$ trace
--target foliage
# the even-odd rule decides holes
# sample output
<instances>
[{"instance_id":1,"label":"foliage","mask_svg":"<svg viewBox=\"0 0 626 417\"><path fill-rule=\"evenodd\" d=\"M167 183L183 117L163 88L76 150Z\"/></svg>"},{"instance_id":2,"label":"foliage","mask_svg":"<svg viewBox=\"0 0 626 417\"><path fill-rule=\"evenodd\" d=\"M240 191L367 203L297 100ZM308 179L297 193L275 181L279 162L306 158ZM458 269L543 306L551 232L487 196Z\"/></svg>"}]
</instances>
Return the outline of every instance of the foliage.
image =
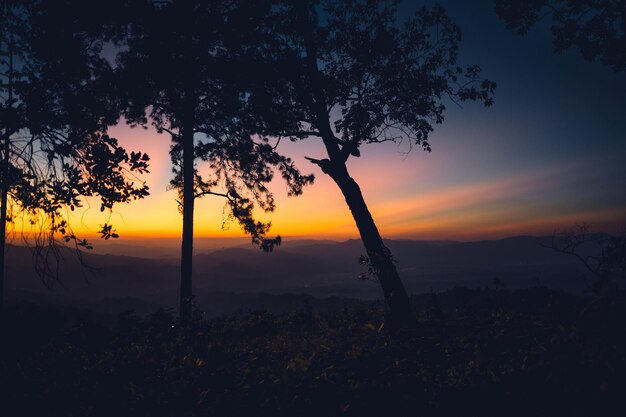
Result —
<instances>
[{"instance_id":1,"label":"foliage","mask_svg":"<svg viewBox=\"0 0 626 417\"><path fill-rule=\"evenodd\" d=\"M395 1L365 0L308 2L309 22L304 22L297 7L285 5L287 11L277 17L283 25L276 29L283 42L281 46L284 61L279 63L284 72L278 83L288 82L289 89L278 86L270 93L277 97L274 109L300 128L296 131L282 133L295 140L311 137L321 137L332 142L337 149L337 156L330 152L331 162L336 158L345 162L350 156L359 157L361 144L408 140L409 145L417 145L426 150L431 149L428 137L435 124L443 123L446 102L479 101L487 105L493 104L494 82L482 78L480 66L472 65L462 68L457 62L461 32L440 6L422 7L413 16L399 22ZM306 24L312 25L311 45L306 46ZM307 60L316 59L318 74L311 73ZM338 136L325 128L329 123L333 124ZM258 98L253 93L251 100Z\"/></svg>"},{"instance_id":2,"label":"foliage","mask_svg":"<svg viewBox=\"0 0 626 417\"><path fill-rule=\"evenodd\" d=\"M389 307L389 315L397 327L411 325L410 307L407 294L389 251L385 246L358 184L350 175L346 163L350 157L361 157L361 145L386 142L403 142L430 151L429 135L435 124L443 123L447 102L479 101L488 106L492 104L495 83L483 78L478 65L458 66L457 61L461 32L440 6L422 7L412 16L403 20L397 14L397 1L373 0L303 0L299 1L276 1L271 9L272 17L264 23L270 36L260 38L257 47L261 81L252 86L247 100L253 113L264 112L267 129L280 138L286 137L293 141L314 138L324 145L326 156L321 159L305 157L333 179L341 191L354 219L371 265L370 271L376 274Z\"/></svg>"},{"instance_id":3,"label":"foliage","mask_svg":"<svg viewBox=\"0 0 626 417\"><path fill-rule=\"evenodd\" d=\"M626 3L621 0L536 0L528 1L506 0L496 0L496 11L500 18L505 22L508 29L513 29L520 34L525 34L539 21L549 16L551 20L551 29L553 36L553 43L555 51L560 52L576 47L587 61L598 61L617 72L625 71L626 67Z\"/></svg>"},{"instance_id":4,"label":"foliage","mask_svg":"<svg viewBox=\"0 0 626 417\"><path fill-rule=\"evenodd\" d=\"M84 197L100 197L100 211L111 210L115 203L125 203L148 196L148 187L137 176L147 172L149 157L141 152L128 152L118 145L117 140L107 135L107 126L117 121L119 111L109 97L111 66L102 55L104 28L99 20L102 14L87 12L76 1L48 2L33 0L2 2L0 26L0 134L3 145L2 166L6 173L2 180L2 188L8 195L7 222L14 222L21 217L29 226L21 230L34 240L38 252L47 254L39 264L41 273L49 277L55 271L48 262L50 254L58 256L55 246L59 241L88 249L92 246L72 232L67 212L82 206ZM109 224L103 224L100 232L104 238L117 237Z\"/></svg>"},{"instance_id":5,"label":"foliage","mask_svg":"<svg viewBox=\"0 0 626 417\"><path fill-rule=\"evenodd\" d=\"M622 295L620 311L614 311L606 329L576 319L585 299L542 289L523 290L518 292L458 289L447 293L420 296L415 299L417 327L391 336L380 326L384 307L378 302L347 301L343 310L322 313L305 307L279 315L266 312L243 312L239 315L196 321L181 327L172 313L163 310L143 319L126 313L111 327L84 320L85 312L75 312L75 319L56 310L45 312L42 307L17 306L10 310L13 325L4 329L10 343L3 345L0 358L2 407L18 406L26 416L45 410L48 415L272 415L378 415L382 413L434 415L605 415L623 412L622 395L626 365Z\"/></svg>"},{"instance_id":6,"label":"foliage","mask_svg":"<svg viewBox=\"0 0 626 417\"><path fill-rule=\"evenodd\" d=\"M187 200L209 195L225 198L228 215L225 220L233 219L239 222L244 231L263 249L269 250L281 240L265 238L271 224L253 220L253 213L255 206L269 213L275 209L274 197L267 186L277 171L286 182L289 195L301 195L304 186L313 182L313 176L301 175L290 158L280 155L263 134L263 128L257 119L263 112L252 114L246 102L246 92L241 74L250 45L245 43L246 33L252 30L247 23L251 14L262 13L264 1L257 5L234 2L205 1L195 2L174 1L170 2L149 2L129 19L126 35L120 40L121 47L117 57L119 89L126 103L125 117L130 124L145 126L150 123L161 133L170 133L172 140L171 155L174 176L169 186L179 192L181 210ZM185 141L194 142L190 147L193 174L193 195L184 196Z\"/></svg>"}]
</instances>

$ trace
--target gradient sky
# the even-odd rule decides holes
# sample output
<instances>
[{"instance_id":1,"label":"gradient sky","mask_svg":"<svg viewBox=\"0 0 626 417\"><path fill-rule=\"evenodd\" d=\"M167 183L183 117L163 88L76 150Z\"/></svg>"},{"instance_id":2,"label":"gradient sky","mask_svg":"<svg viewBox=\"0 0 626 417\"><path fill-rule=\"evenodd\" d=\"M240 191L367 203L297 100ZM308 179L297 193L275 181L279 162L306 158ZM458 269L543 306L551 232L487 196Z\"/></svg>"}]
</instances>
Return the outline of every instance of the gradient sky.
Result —
<instances>
[{"instance_id":1,"label":"gradient sky","mask_svg":"<svg viewBox=\"0 0 626 417\"><path fill-rule=\"evenodd\" d=\"M415 150L407 155L408 144L386 144L363 146L361 158L349 160L349 169L361 188L383 236L393 238L474 240L524 234L545 234L583 222L608 232L626 229L626 104L626 73L616 73L600 64L587 62L575 51L553 54L549 28L546 24L538 25L524 38L506 30L495 14L491 1L450 1L440 1L463 31L460 63L479 63L485 76L498 84L494 106L489 109L470 103L460 108L449 102L445 123L437 126L431 137L432 153ZM316 174L316 183L298 198L287 198L283 184L278 180L273 184L279 207L273 214L258 216L273 223L272 233L289 236L344 239L359 236L339 190L318 168L304 160L303 156L324 157L322 143L312 138L298 143L281 142L279 150L293 157L303 172ZM169 136L157 134L153 131L119 125L110 132L128 149L143 150L151 155L151 174L145 177L152 193L146 200L117 206L109 219L122 236L180 236L182 218L178 212L175 192L165 190L170 177ZM217 197L207 197L196 204L196 236L242 236L236 223L223 231L223 202ZM94 206L83 210L72 219L75 231L88 234L95 232L107 218ZM417 2L405 1L400 9L404 14L412 10Z\"/></svg>"}]
</instances>

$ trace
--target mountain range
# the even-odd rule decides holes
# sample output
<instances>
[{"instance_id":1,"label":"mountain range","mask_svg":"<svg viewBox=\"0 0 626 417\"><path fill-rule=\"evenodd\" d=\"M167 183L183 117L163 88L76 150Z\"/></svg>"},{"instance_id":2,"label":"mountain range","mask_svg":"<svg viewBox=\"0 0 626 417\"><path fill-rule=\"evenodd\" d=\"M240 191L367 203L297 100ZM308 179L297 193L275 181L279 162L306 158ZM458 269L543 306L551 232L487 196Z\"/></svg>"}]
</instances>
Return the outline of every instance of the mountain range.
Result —
<instances>
[{"instance_id":1,"label":"mountain range","mask_svg":"<svg viewBox=\"0 0 626 417\"><path fill-rule=\"evenodd\" d=\"M359 239L340 242L307 240L299 241L293 240L267 254L248 244L210 250L194 255L194 284L197 303L200 308L215 315L249 306L262 295L299 294L316 297L345 297L367 299L380 298L381 292L373 277L363 277L367 267L359 264L358 257L365 252ZM385 241L397 263L398 270L409 293L437 292L459 286L476 287L491 286L497 276L502 286L511 289L540 286L580 293L588 287L590 280L581 264L574 258L545 247L550 238L525 236L504 239L470 242L399 240ZM73 250L63 248L59 253L58 280L45 281L37 274L33 265L33 252L31 248L20 246L9 246L7 253L7 297L80 306L109 313L116 313L130 308L143 313L153 311L160 307L175 308L177 304L179 263L169 251L153 252L153 258L81 252L82 262ZM56 260L52 257L49 264L56 268ZM128 253L141 253L138 246Z\"/></svg>"}]
</instances>

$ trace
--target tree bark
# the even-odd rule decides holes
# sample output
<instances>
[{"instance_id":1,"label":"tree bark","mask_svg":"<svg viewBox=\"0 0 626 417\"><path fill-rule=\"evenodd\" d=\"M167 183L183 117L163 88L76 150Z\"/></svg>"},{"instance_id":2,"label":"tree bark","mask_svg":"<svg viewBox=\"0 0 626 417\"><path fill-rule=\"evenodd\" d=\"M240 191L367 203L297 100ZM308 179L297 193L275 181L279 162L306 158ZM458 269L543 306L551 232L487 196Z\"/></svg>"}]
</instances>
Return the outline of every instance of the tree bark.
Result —
<instances>
[{"instance_id":1,"label":"tree bark","mask_svg":"<svg viewBox=\"0 0 626 417\"><path fill-rule=\"evenodd\" d=\"M182 140L182 167L183 193L182 197L183 211L183 223L181 253L180 311L180 319L181 323L191 322L193 310L193 285L192 281L193 259L194 208L195 198L195 169L194 165L195 157L194 135L195 131L194 125L195 101L193 91L193 60L189 52L193 47L193 36L191 30L192 25L188 25L184 29L183 35L184 43L182 47L186 50L181 61L181 71L183 91L182 97L180 118L181 124L179 141ZM184 0L183 8L187 21L191 22L193 18L194 0Z\"/></svg>"},{"instance_id":2,"label":"tree bark","mask_svg":"<svg viewBox=\"0 0 626 417\"><path fill-rule=\"evenodd\" d=\"M9 155L10 145L9 138L7 135L4 139L2 162L2 168L0 184L1 190L0 205L1 203L0 212L0 323L2 323L4 312L4 299L5 277L5 261L6 239L7 206L8 202L8 189Z\"/></svg>"},{"instance_id":3,"label":"tree bark","mask_svg":"<svg viewBox=\"0 0 626 417\"><path fill-rule=\"evenodd\" d=\"M192 287L193 243L194 197L194 153L193 130L188 128L183 131L181 136L183 153L183 224L181 254L181 271L180 294L180 318L181 322L190 322L192 315L193 291Z\"/></svg>"},{"instance_id":4,"label":"tree bark","mask_svg":"<svg viewBox=\"0 0 626 417\"><path fill-rule=\"evenodd\" d=\"M414 320L408 296L400 278L389 250L385 245L366 204L359 186L349 174L345 162L349 156L345 149L339 147L338 141L332 130L328 110L326 105L327 101L317 61L317 49L314 38L308 1L300 0L295 3L301 27L306 53L307 71L310 78L313 96L312 106L316 119L315 125L320 131L329 159L314 162L320 166L323 172L331 176L342 192L349 207L358 229L372 267L377 275L388 307L389 319L392 328L396 328L411 325Z\"/></svg>"},{"instance_id":5,"label":"tree bark","mask_svg":"<svg viewBox=\"0 0 626 417\"><path fill-rule=\"evenodd\" d=\"M339 187L352 214L358 229L372 267L376 274L382 288L388 309L388 319L392 328L405 327L415 323L407 293L398 273L390 251L385 245L361 192L360 188L356 182L350 175L345 164L339 164L333 163L331 169L326 172L335 182Z\"/></svg>"},{"instance_id":6,"label":"tree bark","mask_svg":"<svg viewBox=\"0 0 626 417\"><path fill-rule=\"evenodd\" d=\"M7 125L5 128L3 146L0 186L1 187L0 208L0 324L2 324L4 317L4 311L5 269L6 233L7 213L9 182L10 144L10 138L12 134L12 127ZM8 62L9 66L8 71L8 83L7 81L8 90L7 105L13 106L14 97L13 96L13 68L13 44L12 39L8 45Z\"/></svg>"}]
</instances>

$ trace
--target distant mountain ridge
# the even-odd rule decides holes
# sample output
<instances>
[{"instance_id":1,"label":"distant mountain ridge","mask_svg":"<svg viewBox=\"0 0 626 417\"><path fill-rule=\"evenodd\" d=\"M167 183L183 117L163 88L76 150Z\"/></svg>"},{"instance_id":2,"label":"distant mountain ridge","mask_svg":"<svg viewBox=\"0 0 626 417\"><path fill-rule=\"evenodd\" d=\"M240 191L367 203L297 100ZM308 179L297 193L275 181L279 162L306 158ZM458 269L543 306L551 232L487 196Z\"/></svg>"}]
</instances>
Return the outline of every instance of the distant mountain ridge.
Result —
<instances>
[{"instance_id":1,"label":"distant mountain ridge","mask_svg":"<svg viewBox=\"0 0 626 417\"><path fill-rule=\"evenodd\" d=\"M497 275L507 289L541 285L577 292L582 292L589 283L584 268L574 259L541 246L549 242L549 238L525 236L473 242L397 240L386 241L395 259L405 285L410 293L438 292L458 286L480 287L490 285ZM381 297L377 282L359 280L366 268L357 262L359 255L365 252L359 239L336 242L309 240L279 247L272 253L265 253L254 247L230 247L196 255L194 259L194 281L198 302L202 303L201 297L215 292L230 293L306 294L318 297L340 296L369 299ZM7 255L7 295L19 298L29 296L45 297L53 301L91 304L102 303L106 300L139 300L149 306L176 307L178 288L178 262L175 258L151 259L130 256L83 254L85 264L93 269L84 270L70 249L63 250L60 266L60 283L47 290L32 267L31 252L26 247L10 246Z\"/></svg>"},{"instance_id":2,"label":"distant mountain ridge","mask_svg":"<svg viewBox=\"0 0 626 417\"><path fill-rule=\"evenodd\" d=\"M96 241L92 253L102 255L111 255L132 256L153 259L159 259L168 258L175 259L180 256L180 241L177 239L129 239L121 241ZM210 253L221 249L238 247L242 248L255 249L248 238L240 237L242 238L196 238L194 242L194 255ZM283 238L282 247L290 247L306 245L338 243L336 241L324 239L319 240L313 239L305 239Z\"/></svg>"}]
</instances>

